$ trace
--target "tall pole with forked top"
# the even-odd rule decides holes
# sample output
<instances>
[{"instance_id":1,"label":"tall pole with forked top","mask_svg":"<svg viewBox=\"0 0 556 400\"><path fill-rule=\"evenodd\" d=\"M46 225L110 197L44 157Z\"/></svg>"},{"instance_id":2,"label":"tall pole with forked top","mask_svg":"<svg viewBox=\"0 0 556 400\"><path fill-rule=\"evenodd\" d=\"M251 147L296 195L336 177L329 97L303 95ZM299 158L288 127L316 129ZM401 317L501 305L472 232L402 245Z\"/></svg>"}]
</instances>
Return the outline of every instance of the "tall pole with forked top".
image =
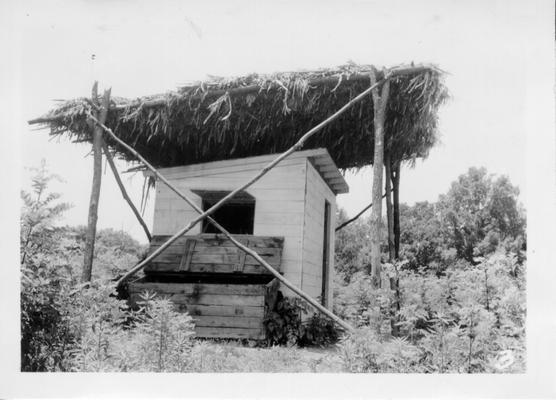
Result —
<instances>
[{"instance_id":1,"label":"tall pole with forked top","mask_svg":"<svg viewBox=\"0 0 556 400\"><path fill-rule=\"evenodd\" d=\"M382 182L384 166L384 125L386 110L390 87L390 81L386 75L384 81L381 87L375 87L372 91L374 119L373 118L374 132L374 147L373 170L372 201L373 205L370 219L371 229L371 281L374 288L380 288L381 284L381 253L380 249L382 214ZM377 81L376 71L373 66L371 70L371 85L375 85Z\"/></svg>"},{"instance_id":2,"label":"tall pole with forked top","mask_svg":"<svg viewBox=\"0 0 556 400\"><path fill-rule=\"evenodd\" d=\"M92 131L93 137L93 143L92 147L93 155L93 176L88 215L88 223L86 233L85 242L84 259L81 282L90 282L92 275L92 269L98 212L98 207L100 194L102 170L102 159L103 129L92 123L88 125ZM99 105L98 98L98 82L95 82L92 89L92 102L95 106L96 110L94 112L98 117L99 120L105 122L109 106L111 89L105 90L102 101L102 105Z\"/></svg>"}]
</instances>

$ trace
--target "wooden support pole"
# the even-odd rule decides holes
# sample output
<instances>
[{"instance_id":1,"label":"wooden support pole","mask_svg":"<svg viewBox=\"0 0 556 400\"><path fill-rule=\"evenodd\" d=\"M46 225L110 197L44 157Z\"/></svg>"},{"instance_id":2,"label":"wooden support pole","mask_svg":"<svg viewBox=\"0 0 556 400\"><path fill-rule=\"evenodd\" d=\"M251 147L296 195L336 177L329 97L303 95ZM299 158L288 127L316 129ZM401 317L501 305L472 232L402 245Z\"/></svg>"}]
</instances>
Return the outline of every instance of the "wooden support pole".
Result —
<instances>
[{"instance_id":1,"label":"wooden support pole","mask_svg":"<svg viewBox=\"0 0 556 400\"><path fill-rule=\"evenodd\" d=\"M274 276L287 287L304 299L317 310L327 316L332 320L345 329L350 332L354 331L353 327L338 317L289 281L284 277L254 251L238 241L209 215L205 217L230 240L237 247L254 258ZM117 137L112 131L89 113L90 118L100 126L117 142L129 151L136 157L159 179L164 183L173 191L199 213L203 214L202 209L198 207L195 203L180 191L156 170L152 165L130 146ZM146 258L118 280L117 285L121 285L127 279L145 266L175 241L184 234L184 228L169 239Z\"/></svg>"},{"instance_id":2,"label":"wooden support pole","mask_svg":"<svg viewBox=\"0 0 556 400\"><path fill-rule=\"evenodd\" d=\"M385 154L385 193L387 216L388 246L389 258L389 262L392 263L395 257L394 241L393 218L393 214L392 197L391 188L392 184L391 177L391 160L390 155L387 151Z\"/></svg>"},{"instance_id":3,"label":"wooden support pole","mask_svg":"<svg viewBox=\"0 0 556 400\"><path fill-rule=\"evenodd\" d=\"M395 258L398 259L400 258L400 235L401 231L400 226L399 198L400 177L401 161L396 161L392 170L393 196L393 224L394 236Z\"/></svg>"},{"instance_id":4,"label":"wooden support pole","mask_svg":"<svg viewBox=\"0 0 556 400\"><path fill-rule=\"evenodd\" d=\"M92 268L94 253L94 248L98 215L98 203L100 194L102 170L102 138L103 130L99 125L91 124L90 126L93 131L93 176L88 215L88 223L85 240L84 259L81 282L90 282L92 275ZM99 121L105 122L109 106L110 96L110 89L104 91L101 112L95 111ZM98 82L95 82L92 89L92 99L93 103L98 105Z\"/></svg>"},{"instance_id":5,"label":"wooden support pole","mask_svg":"<svg viewBox=\"0 0 556 400\"><path fill-rule=\"evenodd\" d=\"M384 149L384 124L390 85L389 79L386 79L379 95L379 90L376 86L377 80L376 75L376 71L373 67L371 70L371 84L376 88L372 90L374 119L374 148L373 171L372 199L374 205L372 209L370 221L371 227L371 283L374 288L380 288L381 284L381 262L380 239L381 241L382 193L383 163Z\"/></svg>"},{"instance_id":6,"label":"wooden support pole","mask_svg":"<svg viewBox=\"0 0 556 400\"><path fill-rule=\"evenodd\" d=\"M393 336L399 336L399 323L400 300L399 281L397 271L397 267L394 263L395 258L394 227L394 221L392 199L392 161L390 153L386 150L385 155L385 182L387 218L388 244L389 263L391 263L396 272L395 276L389 276L390 290L395 294L390 305L390 313L391 331Z\"/></svg>"},{"instance_id":7,"label":"wooden support pole","mask_svg":"<svg viewBox=\"0 0 556 400\"><path fill-rule=\"evenodd\" d=\"M152 239L151 234L146 224L141 215L130 198L122 182L112 156L109 151L108 147L104 141L103 141L102 145L106 158L123 197L130 207L135 216L142 227L150 243Z\"/></svg>"}]
</instances>

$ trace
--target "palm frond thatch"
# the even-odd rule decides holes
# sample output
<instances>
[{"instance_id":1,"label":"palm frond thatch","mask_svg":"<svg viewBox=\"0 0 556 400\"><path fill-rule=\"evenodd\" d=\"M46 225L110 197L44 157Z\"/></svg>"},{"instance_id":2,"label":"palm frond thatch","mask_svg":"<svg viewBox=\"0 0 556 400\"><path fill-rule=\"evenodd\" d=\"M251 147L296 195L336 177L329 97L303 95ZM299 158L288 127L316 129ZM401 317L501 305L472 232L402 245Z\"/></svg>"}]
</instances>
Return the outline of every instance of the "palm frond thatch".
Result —
<instances>
[{"instance_id":1,"label":"palm frond thatch","mask_svg":"<svg viewBox=\"0 0 556 400\"><path fill-rule=\"evenodd\" d=\"M118 137L133 147L156 167L167 167L282 152L294 144L304 133L336 111L370 85L370 65L347 64L336 68L314 71L278 73L270 75L253 74L233 79L217 78L191 84L169 93L134 100L113 98L110 112L106 123ZM430 149L437 141L437 109L448 97L443 81L443 72L431 65L412 73L392 76L385 126L387 150L391 152L392 159L413 162L416 158L426 157ZM373 104L370 96L357 104L307 142L305 149L326 147L339 168L359 168L373 163ZM85 113L92 107L89 99L82 98L63 102L45 116L29 122L49 126L51 135L66 134L75 141L91 141L92 137ZM124 159L134 161L132 155L107 138L107 143Z\"/></svg>"}]
</instances>

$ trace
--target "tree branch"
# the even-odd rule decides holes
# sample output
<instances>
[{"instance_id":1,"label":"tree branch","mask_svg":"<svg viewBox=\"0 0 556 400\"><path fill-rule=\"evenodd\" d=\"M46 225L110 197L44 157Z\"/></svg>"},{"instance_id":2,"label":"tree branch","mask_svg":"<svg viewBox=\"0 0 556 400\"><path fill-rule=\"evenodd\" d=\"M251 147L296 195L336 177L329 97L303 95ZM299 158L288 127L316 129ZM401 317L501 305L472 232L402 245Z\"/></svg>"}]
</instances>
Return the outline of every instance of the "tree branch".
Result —
<instances>
[{"instance_id":1,"label":"tree branch","mask_svg":"<svg viewBox=\"0 0 556 400\"><path fill-rule=\"evenodd\" d=\"M365 207L358 213L355 216L339 225L335 229L336 232L340 230L346 226L350 224L356 220L364 213L372 207L373 203L371 202L370 204ZM383 198L387 197L386 196L386 192L382 197Z\"/></svg>"}]
</instances>

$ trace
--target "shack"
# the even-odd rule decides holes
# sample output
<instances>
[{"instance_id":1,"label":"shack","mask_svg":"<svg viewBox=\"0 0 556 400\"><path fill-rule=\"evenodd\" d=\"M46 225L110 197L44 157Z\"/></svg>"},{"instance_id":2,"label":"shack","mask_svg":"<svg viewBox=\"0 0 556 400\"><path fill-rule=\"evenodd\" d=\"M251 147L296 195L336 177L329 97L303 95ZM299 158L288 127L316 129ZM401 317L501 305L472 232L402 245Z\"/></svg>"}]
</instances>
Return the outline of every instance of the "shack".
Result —
<instances>
[{"instance_id":1,"label":"shack","mask_svg":"<svg viewBox=\"0 0 556 400\"><path fill-rule=\"evenodd\" d=\"M416 159L425 157L437 141L437 110L447 97L442 71L432 65L407 65L378 69L370 65L358 65L351 63L337 68L266 75L253 74L237 78L215 78L189 84L172 92L132 100L113 97L108 89L99 97L96 82L91 97L65 101L47 114L28 122L49 127L51 135L66 134L75 141L93 143L94 169L83 275L83 281L90 280L91 274L103 152L124 197L136 215L151 243L150 255L118 280L121 285L129 283L132 304L137 291L151 284L161 293L167 292L187 309L202 318L208 309L197 300L205 296L221 296L220 309L201 335L231 337L262 337L260 321L272 306L279 285L284 293L302 297L313 307L346 329L353 329L330 311L332 300L330 289L335 221L335 195L348 191L347 185L338 170L373 165L371 224L371 262L373 282L380 285L382 202L385 197L389 261L399 258L399 216L400 176L402 164L413 165ZM155 221L151 232L127 194L112 159L113 154L149 171L146 176L149 187L157 186ZM228 307L248 293L257 298L253 309ZM233 332L224 329L240 329L238 322L248 312L258 319L245 322L251 331ZM146 277L133 281L133 275L143 270Z\"/></svg>"},{"instance_id":2,"label":"shack","mask_svg":"<svg viewBox=\"0 0 556 400\"><path fill-rule=\"evenodd\" d=\"M294 153L245 191L241 192L214 213L213 218L248 246L253 248L292 283L330 309L332 305L331 287L334 257L333 250L336 207L335 195L348 192L348 186L325 148ZM145 268L146 278L130 283L131 300L134 304L145 290L159 292L173 299L182 310L190 312L196 321L197 335L216 337L226 336L264 338L263 320L266 313L273 305L274 293L265 294L263 286L269 284L267 290L275 290L271 276L257 261L241 252L224 238L218 238L219 231L208 221L204 221L178 240ZM161 174L205 211L274 159L276 155L261 156L160 169ZM165 185L157 185L156 190L152 249L153 251L184 224L197 216L196 210L187 204ZM285 295L291 295L286 288L281 288ZM204 290L206 296L199 298Z\"/></svg>"}]
</instances>

